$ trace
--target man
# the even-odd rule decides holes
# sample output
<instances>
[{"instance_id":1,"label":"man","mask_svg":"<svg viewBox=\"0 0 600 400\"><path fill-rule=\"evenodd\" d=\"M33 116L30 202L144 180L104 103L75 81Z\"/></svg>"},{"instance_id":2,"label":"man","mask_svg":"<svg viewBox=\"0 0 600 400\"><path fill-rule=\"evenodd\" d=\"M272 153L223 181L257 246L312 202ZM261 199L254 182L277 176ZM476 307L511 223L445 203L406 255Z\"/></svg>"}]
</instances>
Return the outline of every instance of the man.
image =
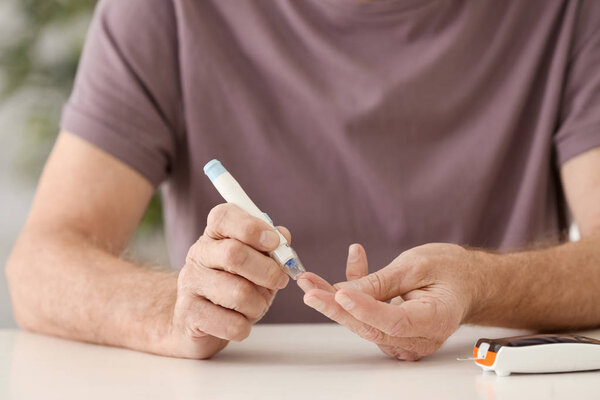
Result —
<instances>
[{"instance_id":1,"label":"man","mask_svg":"<svg viewBox=\"0 0 600 400\"><path fill-rule=\"evenodd\" d=\"M16 319L23 328L53 335L179 357L208 358L232 341L245 339L256 321L318 321L321 314L342 324L398 359L414 360L434 352L461 323L549 329L567 329L600 325L600 136L600 3L592 1L490 1L397 0L362 2L351 0L253 1L101 0L87 40L71 100L65 107L61 133L45 168L31 213L7 267ZM294 233L293 244L310 272L301 276L305 307L296 288L283 289L289 280L265 253L277 246L277 236L268 225L223 202L201 170L211 158L221 159L260 207ZM119 258L156 187L161 185L172 268L148 268ZM563 244L571 210L583 239ZM342 281L345 261L347 281L331 286L328 282ZM373 273L367 274L367 251Z\"/></svg>"}]
</instances>

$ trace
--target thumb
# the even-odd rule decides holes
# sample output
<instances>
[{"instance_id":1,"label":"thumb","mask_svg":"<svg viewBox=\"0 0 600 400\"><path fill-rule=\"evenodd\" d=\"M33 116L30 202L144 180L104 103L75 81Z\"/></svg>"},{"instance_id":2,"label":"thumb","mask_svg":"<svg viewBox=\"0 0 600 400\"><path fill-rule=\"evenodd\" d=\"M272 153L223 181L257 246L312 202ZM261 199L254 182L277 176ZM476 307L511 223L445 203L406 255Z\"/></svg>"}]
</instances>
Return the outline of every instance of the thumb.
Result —
<instances>
[{"instance_id":1,"label":"thumb","mask_svg":"<svg viewBox=\"0 0 600 400\"><path fill-rule=\"evenodd\" d=\"M392 264L358 279L338 283L333 286L337 289L354 289L370 295L380 301L386 301L420 287L421 283L418 279L410 274L406 274L406 270L400 269L396 266ZM400 299L396 299L395 303L400 301Z\"/></svg>"},{"instance_id":2,"label":"thumb","mask_svg":"<svg viewBox=\"0 0 600 400\"><path fill-rule=\"evenodd\" d=\"M352 281L363 277L368 274L368 263L366 253L363 247L359 244L355 243L355 244L350 245L348 253L347 263L346 268L346 276L348 281Z\"/></svg>"},{"instance_id":3,"label":"thumb","mask_svg":"<svg viewBox=\"0 0 600 400\"><path fill-rule=\"evenodd\" d=\"M426 276L421 273L416 273L411 264L406 262L400 257L398 257L385 267L368 275L368 269L366 253L363 247L358 244L352 244L349 252L346 275L348 280L344 282L340 282L333 285L337 290L342 289L354 289L370 295L380 301L386 301L394 298L394 304L400 304L403 300L401 296L413 290L420 288L425 284L424 279Z\"/></svg>"}]
</instances>

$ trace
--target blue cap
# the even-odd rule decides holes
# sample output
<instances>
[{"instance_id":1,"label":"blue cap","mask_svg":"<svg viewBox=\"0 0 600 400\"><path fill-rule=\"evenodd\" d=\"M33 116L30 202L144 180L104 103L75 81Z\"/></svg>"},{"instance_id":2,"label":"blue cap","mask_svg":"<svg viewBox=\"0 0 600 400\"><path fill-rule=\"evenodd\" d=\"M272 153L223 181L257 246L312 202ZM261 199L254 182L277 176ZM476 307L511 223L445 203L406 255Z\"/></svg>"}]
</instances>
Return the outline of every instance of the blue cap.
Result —
<instances>
[{"instance_id":1,"label":"blue cap","mask_svg":"<svg viewBox=\"0 0 600 400\"><path fill-rule=\"evenodd\" d=\"M205 174L206 174L211 181L213 181L218 177L227 171L220 161L213 159L206 164L203 169Z\"/></svg>"}]
</instances>

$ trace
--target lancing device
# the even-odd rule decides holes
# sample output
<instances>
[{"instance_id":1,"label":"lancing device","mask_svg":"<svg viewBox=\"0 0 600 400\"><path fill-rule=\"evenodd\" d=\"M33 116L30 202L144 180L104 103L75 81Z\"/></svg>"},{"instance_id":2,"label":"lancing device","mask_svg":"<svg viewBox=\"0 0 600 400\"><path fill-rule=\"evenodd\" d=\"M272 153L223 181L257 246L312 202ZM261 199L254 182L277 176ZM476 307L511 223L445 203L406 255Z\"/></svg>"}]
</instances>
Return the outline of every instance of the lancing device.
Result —
<instances>
[{"instance_id":1,"label":"lancing device","mask_svg":"<svg viewBox=\"0 0 600 400\"><path fill-rule=\"evenodd\" d=\"M479 339L474 347L472 360L485 371L493 371L499 376L507 376L513 373L546 373L594 370L600 369L600 341L580 335L562 335L544 334L540 335L519 336L496 339Z\"/></svg>"},{"instance_id":2,"label":"lancing device","mask_svg":"<svg viewBox=\"0 0 600 400\"><path fill-rule=\"evenodd\" d=\"M273 251L268 253L294 281L297 276L306 271L298 256L281 233L275 227L269 216L258 208L245 192L239 184L218 160L213 159L202 168L222 197L229 203L233 203L248 213L268 223L280 237L280 245Z\"/></svg>"}]
</instances>

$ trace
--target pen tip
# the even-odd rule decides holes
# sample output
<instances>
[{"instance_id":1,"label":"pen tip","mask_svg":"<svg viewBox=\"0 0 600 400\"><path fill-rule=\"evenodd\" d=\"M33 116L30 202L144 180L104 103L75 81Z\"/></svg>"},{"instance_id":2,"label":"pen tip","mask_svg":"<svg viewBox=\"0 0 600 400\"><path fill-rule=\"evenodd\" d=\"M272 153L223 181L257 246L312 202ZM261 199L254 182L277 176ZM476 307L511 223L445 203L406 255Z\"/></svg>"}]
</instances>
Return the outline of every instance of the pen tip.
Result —
<instances>
[{"instance_id":1,"label":"pen tip","mask_svg":"<svg viewBox=\"0 0 600 400\"><path fill-rule=\"evenodd\" d=\"M296 280L298 276L304 272L306 272L306 270L301 262L298 258L291 258L291 259L287 261L285 265L288 269L288 273L292 279Z\"/></svg>"}]
</instances>

